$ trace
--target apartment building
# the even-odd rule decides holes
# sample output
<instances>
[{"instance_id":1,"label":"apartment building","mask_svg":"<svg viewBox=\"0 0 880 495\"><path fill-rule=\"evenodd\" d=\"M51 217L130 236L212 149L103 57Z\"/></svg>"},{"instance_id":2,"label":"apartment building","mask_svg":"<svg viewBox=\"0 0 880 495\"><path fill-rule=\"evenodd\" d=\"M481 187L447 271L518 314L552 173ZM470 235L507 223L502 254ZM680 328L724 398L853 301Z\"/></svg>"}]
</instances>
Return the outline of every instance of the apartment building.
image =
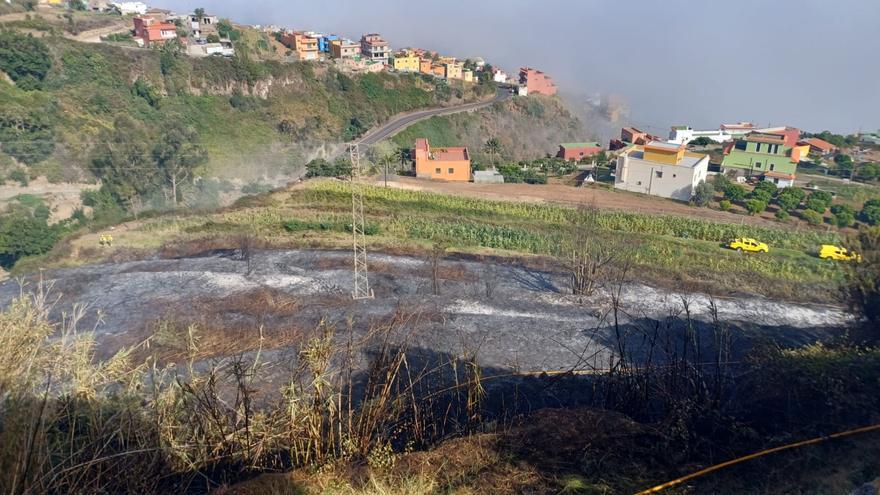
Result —
<instances>
[{"instance_id":1,"label":"apartment building","mask_svg":"<svg viewBox=\"0 0 880 495\"><path fill-rule=\"evenodd\" d=\"M370 33L362 36L361 41L361 52L363 56L375 62L380 62L387 65L388 63L391 51L389 44L377 33Z\"/></svg>"},{"instance_id":2,"label":"apartment building","mask_svg":"<svg viewBox=\"0 0 880 495\"><path fill-rule=\"evenodd\" d=\"M318 60L319 56L318 43L318 39L315 37L303 32L295 31L291 33L284 33L280 40L282 44L296 52L298 60L309 61Z\"/></svg>"},{"instance_id":3,"label":"apartment building","mask_svg":"<svg viewBox=\"0 0 880 495\"><path fill-rule=\"evenodd\" d=\"M394 56L392 64L394 69L401 72L419 72L420 68L420 60L418 56L411 52L401 52Z\"/></svg>"},{"instance_id":4,"label":"apartment building","mask_svg":"<svg viewBox=\"0 0 880 495\"><path fill-rule=\"evenodd\" d=\"M541 94L549 96L555 95L557 92L556 86L551 77L541 71L531 68L525 67L520 69L519 78L519 84L526 89L525 94Z\"/></svg>"},{"instance_id":5,"label":"apartment building","mask_svg":"<svg viewBox=\"0 0 880 495\"><path fill-rule=\"evenodd\" d=\"M684 201L690 201L697 184L706 180L708 174L709 156L686 151L684 146L658 141L651 141L644 145L630 147L617 158L614 188Z\"/></svg>"},{"instance_id":6,"label":"apartment building","mask_svg":"<svg viewBox=\"0 0 880 495\"><path fill-rule=\"evenodd\" d=\"M463 65L453 59L452 61L448 61L443 63L444 71L444 77L447 79L462 79Z\"/></svg>"},{"instance_id":7,"label":"apartment building","mask_svg":"<svg viewBox=\"0 0 880 495\"><path fill-rule=\"evenodd\" d=\"M353 58L359 55L360 51L360 45L349 39L342 38L340 39L331 41L329 46L331 59L344 59Z\"/></svg>"},{"instance_id":8,"label":"apartment building","mask_svg":"<svg viewBox=\"0 0 880 495\"><path fill-rule=\"evenodd\" d=\"M471 164L467 148L463 147L431 148L427 139L420 138L416 140L414 153L415 159L415 171L417 177L450 181L468 182L471 178Z\"/></svg>"}]
</instances>

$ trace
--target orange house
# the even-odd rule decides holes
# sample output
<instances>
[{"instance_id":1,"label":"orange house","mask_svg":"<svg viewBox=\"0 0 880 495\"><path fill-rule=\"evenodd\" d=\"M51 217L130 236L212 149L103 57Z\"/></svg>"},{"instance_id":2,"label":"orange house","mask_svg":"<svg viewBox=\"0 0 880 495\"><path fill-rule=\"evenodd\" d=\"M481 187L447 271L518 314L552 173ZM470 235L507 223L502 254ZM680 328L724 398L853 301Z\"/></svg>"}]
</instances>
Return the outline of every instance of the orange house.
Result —
<instances>
[{"instance_id":1,"label":"orange house","mask_svg":"<svg viewBox=\"0 0 880 495\"><path fill-rule=\"evenodd\" d=\"M431 148L426 138L420 138L416 140L414 153L415 157L415 169L417 177L450 181L468 182L471 178L471 164L468 151L466 147Z\"/></svg>"}]
</instances>

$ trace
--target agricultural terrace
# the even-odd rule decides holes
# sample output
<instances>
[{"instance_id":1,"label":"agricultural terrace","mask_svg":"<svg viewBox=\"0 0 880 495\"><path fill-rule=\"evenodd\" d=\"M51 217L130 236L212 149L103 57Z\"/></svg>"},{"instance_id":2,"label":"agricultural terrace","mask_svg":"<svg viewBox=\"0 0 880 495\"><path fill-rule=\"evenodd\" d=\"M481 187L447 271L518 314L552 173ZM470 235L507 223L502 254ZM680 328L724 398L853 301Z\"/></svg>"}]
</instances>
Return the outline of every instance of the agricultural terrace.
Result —
<instances>
[{"instance_id":1,"label":"agricultural terrace","mask_svg":"<svg viewBox=\"0 0 880 495\"><path fill-rule=\"evenodd\" d=\"M844 276L840 265L817 259L816 252L820 244L840 242L836 233L734 225L688 218L599 210L595 215L597 242L618 244L633 273L648 282L716 293L744 292L791 300L829 301ZM489 201L423 192L364 186L368 241L372 249L418 254L441 242L452 252L502 256L555 256L566 238L574 209L566 206ZM235 247L234 239L244 233L254 234L267 247L349 248L351 203L349 189L344 181L326 180L309 182L287 191L242 200L236 208L222 212L176 218L166 216L118 228L112 250L118 260L126 250L192 252L179 248L189 242L214 247ZM755 236L772 246L769 255L744 255L724 248L724 241L741 236ZM89 234L72 241L74 250L60 248L58 252L79 254L78 262L93 261L109 253L97 250L97 234Z\"/></svg>"}]
</instances>

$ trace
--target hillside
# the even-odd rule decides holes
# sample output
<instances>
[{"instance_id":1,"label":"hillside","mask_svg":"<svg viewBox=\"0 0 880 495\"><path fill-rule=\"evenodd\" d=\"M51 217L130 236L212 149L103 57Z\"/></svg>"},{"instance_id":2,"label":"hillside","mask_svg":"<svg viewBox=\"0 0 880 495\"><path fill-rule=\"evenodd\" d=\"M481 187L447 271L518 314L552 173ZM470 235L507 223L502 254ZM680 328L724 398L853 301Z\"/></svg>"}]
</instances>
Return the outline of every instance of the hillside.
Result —
<instances>
[{"instance_id":1,"label":"hillside","mask_svg":"<svg viewBox=\"0 0 880 495\"><path fill-rule=\"evenodd\" d=\"M416 137L427 137L433 146L467 146L478 161L484 163L491 160L481 151L486 140L495 137L501 142L500 158L511 161L528 160L556 153L559 143L585 140L584 128L581 122L568 111L560 99L554 97L533 96L526 98L513 98L478 112L457 114L432 118L410 127L393 138L392 142L399 147L412 146Z\"/></svg>"},{"instance_id":2,"label":"hillside","mask_svg":"<svg viewBox=\"0 0 880 495\"><path fill-rule=\"evenodd\" d=\"M206 170L230 177L252 176L284 166L298 166L311 155L331 144L346 141L394 114L418 108L453 104L493 93L493 88L441 83L415 76L383 74L347 76L329 65L250 60L244 56L232 59L187 57L168 51L144 50L101 44L85 44L53 36L30 42L44 45L50 65L44 74L35 74L38 84L31 84L25 74L18 83L0 82L0 132L4 137L3 160L5 175L14 167L9 156L26 165L31 175L46 175L52 180L88 179L89 161L93 146L121 115L134 119L138 137L147 143L174 121L195 128L208 155ZM19 43L14 34L6 34L7 44Z\"/></svg>"}]
</instances>

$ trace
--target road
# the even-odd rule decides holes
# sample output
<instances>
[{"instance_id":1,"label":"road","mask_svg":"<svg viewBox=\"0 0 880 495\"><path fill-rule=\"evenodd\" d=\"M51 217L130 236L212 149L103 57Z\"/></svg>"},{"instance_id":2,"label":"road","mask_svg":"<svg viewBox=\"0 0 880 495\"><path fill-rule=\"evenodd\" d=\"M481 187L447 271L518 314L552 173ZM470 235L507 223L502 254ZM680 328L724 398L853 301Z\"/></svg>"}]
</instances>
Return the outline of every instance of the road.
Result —
<instances>
[{"instance_id":1,"label":"road","mask_svg":"<svg viewBox=\"0 0 880 495\"><path fill-rule=\"evenodd\" d=\"M386 123L369 131L368 133L352 143L368 147L394 135L412 125L423 120L436 116L447 115L481 109L510 98L510 94L507 89L499 88L494 99L448 107L436 108L412 112L396 116Z\"/></svg>"}]
</instances>

